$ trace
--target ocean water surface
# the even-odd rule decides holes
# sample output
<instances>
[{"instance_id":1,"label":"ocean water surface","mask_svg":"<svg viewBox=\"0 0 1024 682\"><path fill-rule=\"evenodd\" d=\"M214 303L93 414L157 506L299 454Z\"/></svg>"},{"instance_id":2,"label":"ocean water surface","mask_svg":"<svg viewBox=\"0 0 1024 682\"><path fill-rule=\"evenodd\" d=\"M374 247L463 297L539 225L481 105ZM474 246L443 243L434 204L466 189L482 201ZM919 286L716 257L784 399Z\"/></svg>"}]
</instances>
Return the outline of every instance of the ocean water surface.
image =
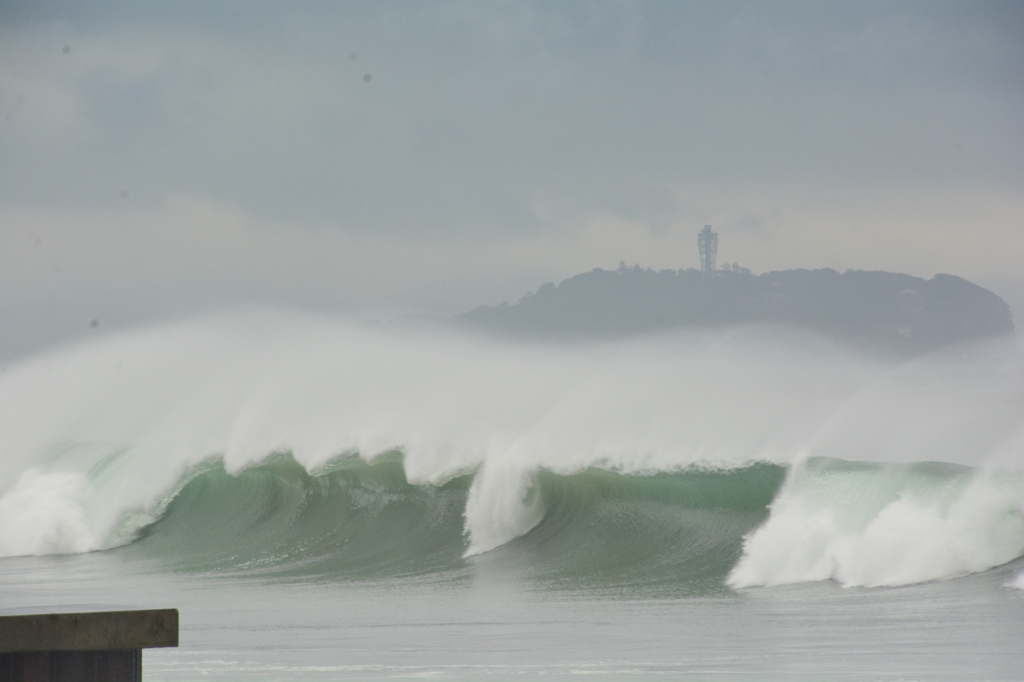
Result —
<instances>
[{"instance_id":1,"label":"ocean water surface","mask_svg":"<svg viewBox=\"0 0 1024 682\"><path fill-rule=\"evenodd\" d=\"M145 652L146 680L559 679L1024 680L1024 377L1018 353L999 343L956 349L909 361L869 358L794 331L744 328L587 344L508 343L451 331L366 327L308 315L249 311L116 334L22 359L0 368L0 612L87 608L179 608L181 647Z\"/></svg>"}]
</instances>

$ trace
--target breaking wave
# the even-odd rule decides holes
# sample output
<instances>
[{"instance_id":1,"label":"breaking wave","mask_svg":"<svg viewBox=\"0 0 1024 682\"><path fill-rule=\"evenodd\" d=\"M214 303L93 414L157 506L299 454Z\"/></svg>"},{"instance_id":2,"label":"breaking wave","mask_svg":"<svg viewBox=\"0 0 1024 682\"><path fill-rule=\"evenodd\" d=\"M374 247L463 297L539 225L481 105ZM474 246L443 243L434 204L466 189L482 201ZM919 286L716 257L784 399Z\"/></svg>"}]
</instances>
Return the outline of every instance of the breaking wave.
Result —
<instances>
[{"instance_id":1,"label":"breaking wave","mask_svg":"<svg viewBox=\"0 0 1024 682\"><path fill-rule=\"evenodd\" d=\"M595 467L567 475L541 470L510 487L519 492L515 517L532 524L483 553L474 547L469 511L476 472L467 472L434 484L408 482L401 452L388 452L368 462L355 454L339 457L311 474L290 455L279 455L230 475L219 457L196 466L150 511L123 513L110 538L132 556L158 559L161 566L188 571L240 573L266 577L369 579L422 576L448 580L466 576L479 561L513 566L529 577L569 588L587 585L634 589L652 585L745 587L828 580L848 586L900 585L960 576L993 568L1024 555L1024 475L1018 472L997 472L939 463L897 465L816 458L792 467L761 462L727 469L692 467L678 471L629 474ZM11 542L11 529L25 528L46 504L56 504L44 541L60 551L87 551L101 546L89 531L83 512L69 501L87 482L71 482L69 475L31 475L1 502L9 507L23 504L21 522L6 508L5 540Z\"/></svg>"},{"instance_id":2,"label":"breaking wave","mask_svg":"<svg viewBox=\"0 0 1024 682\"><path fill-rule=\"evenodd\" d=\"M897 585L962 576L1006 564L1024 555L1024 511L1019 374L989 360L889 366L851 357L813 338L745 330L701 336L692 334L590 346L508 346L467 336L358 328L319 318L268 316L208 320L125 334L33 358L0 371L0 556L111 550L178 570L306 579L378 579L401 576L455 581L502 569L558 587L734 589L828 579L849 586Z\"/></svg>"},{"instance_id":3,"label":"breaking wave","mask_svg":"<svg viewBox=\"0 0 1024 682\"><path fill-rule=\"evenodd\" d=\"M532 528L482 558L473 552L463 524L472 482L472 473L435 485L410 485L404 474L401 453L387 453L368 463L354 455L342 457L311 475L290 456L280 455L232 476L217 461L196 470L166 507L160 519L145 528L129 550L186 570L245 572L267 576L366 578L437 575L449 580L482 561L527 564L529 574L551 581L611 581L635 585L723 577L738 558L742 536L765 518L766 508L785 476L783 466L762 464L724 471L693 469L681 472L631 475L596 469L565 476L543 470L531 479L524 505L536 509L539 519Z\"/></svg>"},{"instance_id":4,"label":"breaking wave","mask_svg":"<svg viewBox=\"0 0 1024 682\"><path fill-rule=\"evenodd\" d=\"M975 573L1007 563L1024 554L1024 476L1021 472L983 471L955 465L935 463L904 465L812 460L794 468L773 504L769 520L744 541L744 555L727 580L734 588L832 579L846 586L903 585Z\"/></svg>"}]
</instances>

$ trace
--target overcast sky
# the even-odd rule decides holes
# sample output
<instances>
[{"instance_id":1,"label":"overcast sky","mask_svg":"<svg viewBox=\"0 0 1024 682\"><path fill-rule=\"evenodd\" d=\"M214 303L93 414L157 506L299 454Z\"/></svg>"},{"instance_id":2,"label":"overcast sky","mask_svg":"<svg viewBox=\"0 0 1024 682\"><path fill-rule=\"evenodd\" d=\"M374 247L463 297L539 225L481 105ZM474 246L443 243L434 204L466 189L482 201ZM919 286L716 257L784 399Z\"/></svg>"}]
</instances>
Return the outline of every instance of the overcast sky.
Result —
<instances>
[{"instance_id":1,"label":"overcast sky","mask_svg":"<svg viewBox=\"0 0 1024 682\"><path fill-rule=\"evenodd\" d=\"M252 303L377 315L405 312L454 313L482 304L514 299L546 282L624 261L658 269L697 267L696 233L708 222L720 233L719 261L763 271L792 268L883 269L927 277L945 271L997 288L1010 299L1024 291L1024 19L1019 2L615 2L480 3L36 2L0 2L0 315L0 351L103 321L115 323Z\"/></svg>"}]
</instances>

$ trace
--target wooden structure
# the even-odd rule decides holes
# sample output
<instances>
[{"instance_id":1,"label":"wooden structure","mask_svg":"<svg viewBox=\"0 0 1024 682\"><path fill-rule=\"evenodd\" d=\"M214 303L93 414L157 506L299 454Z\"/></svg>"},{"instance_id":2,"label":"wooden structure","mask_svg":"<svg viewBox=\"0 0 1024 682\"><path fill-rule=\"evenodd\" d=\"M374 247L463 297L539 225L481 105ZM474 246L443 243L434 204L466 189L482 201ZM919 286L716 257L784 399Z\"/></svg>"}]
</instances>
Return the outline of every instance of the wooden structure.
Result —
<instances>
[{"instance_id":1,"label":"wooden structure","mask_svg":"<svg viewBox=\"0 0 1024 682\"><path fill-rule=\"evenodd\" d=\"M0 682L142 682L142 648L173 647L178 646L178 611L174 609L37 614L0 616Z\"/></svg>"}]
</instances>

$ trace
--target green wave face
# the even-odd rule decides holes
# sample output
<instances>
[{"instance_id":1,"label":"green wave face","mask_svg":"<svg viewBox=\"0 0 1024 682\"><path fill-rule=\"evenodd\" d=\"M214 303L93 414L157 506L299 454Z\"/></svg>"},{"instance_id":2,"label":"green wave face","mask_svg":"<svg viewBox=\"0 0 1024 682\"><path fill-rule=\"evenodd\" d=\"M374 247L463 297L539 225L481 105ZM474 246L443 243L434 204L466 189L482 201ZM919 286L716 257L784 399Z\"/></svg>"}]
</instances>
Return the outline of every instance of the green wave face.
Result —
<instances>
[{"instance_id":1,"label":"green wave face","mask_svg":"<svg viewBox=\"0 0 1024 682\"><path fill-rule=\"evenodd\" d=\"M400 452L391 452L368 463L356 455L340 457L312 475L289 455L279 455L232 475L217 461L191 472L155 522L144 528L136 541L114 551L158 564L159 569L289 581L390 581L396 578L447 584L480 580L493 584L515 582L547 591L569 591L616 598L663 597L715 594L748 587L823 580L858 586L898 585L960 576L996 567L1024 555L1024 481L1019 474L985 472L962 466L936 463L888 464L816 458L791 467L759 462L735 469L690 468L641 474L594 468L566 474L543 470L533 473L521 506L540 510L538 523L490 551L472 555L467 531L475 473L468 472L437 485L409 483Z\"/></svg>"},{"instance_id":2,"label":"green wave face","mask_svg":"<svg viewBox=\"0 0 1024 682\"><path fill-rule=\"evenodd\" d=\"M778 465L760 463L736 470L691 469L647 475L629 475L594 469L564 477L544 470L536 476L537 489L547 511L543 519L531 532L479 558L481 563L509 566L550 588L595 590L600 593L630 596L706 593L724 590L723 579L741 556L743 537L767 519L768 507L785 478L786 469Z\"/></svg>"},{"instance_id":3,"label":"green wave face","mask_svg":"<svg viewBox=\"0 0 1024 682\"><path fill-rule=\"evenodd\" d=\"M167 507L162 518L150 526L128 550L157 558L177 570L243 573L278 578L338 576L359 579L407 575L425 575L462 567L462 517L469 477L459 477L442 486L414 486L407 482L399 453L389 453L369 464L354 455L338 459L322 471L311 475L289 455L280 455L230 476L220 462L194 473Z\"/></svg>"},{"instance_id":4,"label":"green wave face","mask_svg":"<svg viewBox=\"0 0 1024 682\"><path fill-rule=\"evenodd\" d=\"M542 521L528 533L487 554L463 559L468 543L462 525L472 474L461 475L442 485L414 485L407 481L400 453L389 453L368 463L356 456L341 457L312 475L288 455L279 455L231 476L218 461L191 473L160 519L145 529L136 542L118 551L155 560L163 567L181 571L242 574L264 579L371 580L399 577L450 582L496 572L504 577L525 580L547 589L614 589L623 596L652 590L675 593L724 589L724 579L741 554L743 536L765 520L769 504L784 480L786 468L765 463L724 471L696 469L640 475L593 469L570 475L537 472L529 495L539 497L545 511Z\"/></svg>"}]
</instances>

